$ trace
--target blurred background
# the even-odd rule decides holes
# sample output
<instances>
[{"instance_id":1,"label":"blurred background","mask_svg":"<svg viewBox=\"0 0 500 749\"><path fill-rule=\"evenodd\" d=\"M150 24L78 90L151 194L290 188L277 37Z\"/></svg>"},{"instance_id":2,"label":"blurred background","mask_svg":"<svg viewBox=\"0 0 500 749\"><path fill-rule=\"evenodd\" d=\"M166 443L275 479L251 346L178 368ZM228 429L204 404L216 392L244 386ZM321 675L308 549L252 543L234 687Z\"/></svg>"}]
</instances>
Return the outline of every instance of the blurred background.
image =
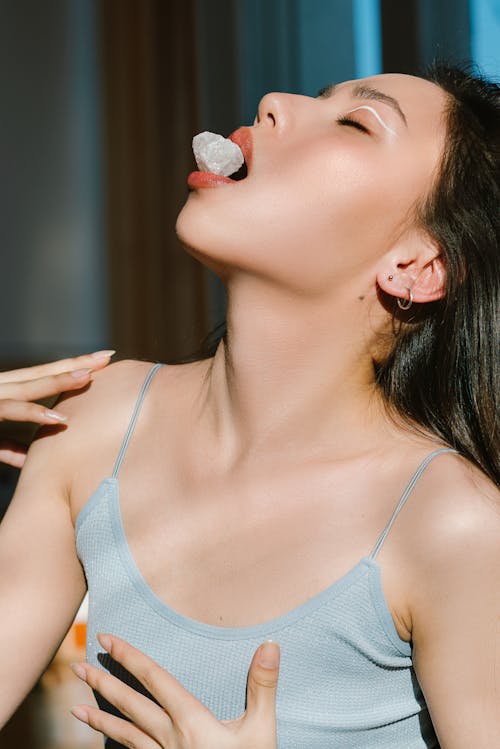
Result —
<instances>
[{"instance_id":1,"label":"blurred background","mask_svg":"<svg viewBox=\"0 0 500 749\"><path fill-rule=\"evenodd\" d=\"M195 350L208 332L224 319L225 293L219 280L185 253L174 235L175 219L187 195L186 176L194 167L190 139L202 129L228 134L241 124L252 124L261 95L273 89L313 95L327 83L387 72L416 73L437 56L454 61L474 61L489 77L500 78L500 0L0 0L0 196L1 200L0 241L2 289L0 296L0 371L103 348L117 348L117 356L170 362ZM89 749L103 743L66 714L71 704L89 699L66 667L69 661L83 658L85 614L83 610L51 668L0 736L0 749ZM5 510L17 481L16 471L0 465L0 517ZM31 431L22 427L19 437L29 442Z\"/></svg>"}]
</instances>

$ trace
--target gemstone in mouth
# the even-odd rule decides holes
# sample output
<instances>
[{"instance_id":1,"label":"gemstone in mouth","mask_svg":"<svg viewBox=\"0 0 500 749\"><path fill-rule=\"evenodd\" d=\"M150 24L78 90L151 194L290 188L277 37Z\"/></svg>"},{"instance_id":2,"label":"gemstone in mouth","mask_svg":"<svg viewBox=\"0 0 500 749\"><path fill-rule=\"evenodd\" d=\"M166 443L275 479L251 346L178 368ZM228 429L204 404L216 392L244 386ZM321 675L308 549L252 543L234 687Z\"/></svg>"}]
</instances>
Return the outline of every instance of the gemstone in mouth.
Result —
<instances>
[{"instance_id":1,"label":"gemstone in mouth","mask_svg":"<svg viewBox=\"0 0 500 749\"><path fill-rule=\"evenodd\" d=\"M202 171L211 173L227 177L239 170L244 161L244 156L238 144L218 134L205 131L193 137L192 143L194 155L198 168Z\"/></svg>"}]
</instances>

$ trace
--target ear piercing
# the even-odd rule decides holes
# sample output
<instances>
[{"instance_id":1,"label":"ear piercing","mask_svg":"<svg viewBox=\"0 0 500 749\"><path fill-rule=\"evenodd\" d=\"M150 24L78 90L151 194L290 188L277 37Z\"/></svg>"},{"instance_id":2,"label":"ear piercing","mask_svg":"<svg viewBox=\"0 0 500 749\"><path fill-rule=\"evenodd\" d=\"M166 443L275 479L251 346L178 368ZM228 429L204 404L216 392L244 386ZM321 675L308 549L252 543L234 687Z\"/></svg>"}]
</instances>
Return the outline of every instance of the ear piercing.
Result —
<instances>
[{"instance_id":1,"label":"ear piercing","mask_svg":"<svg viewBox=\"0 0 500 749\"><path fill-rule=\"evenodd\" d=\"M408 292L408 299L397 298L397 303L399 308L404 311L409 310L413 303L413 296L412 292L410 288L406 287ZM394 278L393 274L388 274L387 279L390 283Z\"/></svg>"},{"instance_id":2,"label":"ear piercing","mask_svg":"<svg viewBox=\"0 0 500 749\"><path fill-rule=\"evenodd\" d=\"M409 310L412 305L413 301L413 297L412 292L410 288L406 287L409 295L409 297L406 301L400 298L397 299L397 303L399 308L404 311Z\"/></svg>"}]
</instances>

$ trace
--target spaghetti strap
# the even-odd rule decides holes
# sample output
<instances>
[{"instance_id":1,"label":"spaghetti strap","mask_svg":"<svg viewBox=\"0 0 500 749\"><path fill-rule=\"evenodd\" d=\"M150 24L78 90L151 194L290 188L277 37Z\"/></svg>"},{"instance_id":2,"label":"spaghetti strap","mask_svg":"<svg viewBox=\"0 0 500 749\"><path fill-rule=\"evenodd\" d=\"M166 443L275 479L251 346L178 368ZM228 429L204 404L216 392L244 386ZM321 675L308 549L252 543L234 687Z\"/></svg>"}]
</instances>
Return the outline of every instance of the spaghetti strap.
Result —
<instances>
[{"instance_id":1,"label":"spaghetti strap","mask_svg":"<svg viewBox=\"0 0 500 749\"><path fill-rule=\"evenodd\" d=\"M112 475L113 479L117 477L136 423L145 395L152 378L158 369L164 365L161 363L156 363L150 369L143 383L137 399L133 413L124 438L117 458L115 464Z\"/></svg>"},{"instance_id":2,"label":"spaghetti strap","mask_svg":"<svg viewBox=\"0 0 500 749\"><path fill-rule=\"evenodd\" d=\"M374 559L380 550L397 516L401 510L418 480L430 462L437 456L444 453L457 453L457 450L450 448L443 448L433 452L427 456L414 473L400 499L389 521L378 539L369 556Z\"/></svg>"}]
</instances>

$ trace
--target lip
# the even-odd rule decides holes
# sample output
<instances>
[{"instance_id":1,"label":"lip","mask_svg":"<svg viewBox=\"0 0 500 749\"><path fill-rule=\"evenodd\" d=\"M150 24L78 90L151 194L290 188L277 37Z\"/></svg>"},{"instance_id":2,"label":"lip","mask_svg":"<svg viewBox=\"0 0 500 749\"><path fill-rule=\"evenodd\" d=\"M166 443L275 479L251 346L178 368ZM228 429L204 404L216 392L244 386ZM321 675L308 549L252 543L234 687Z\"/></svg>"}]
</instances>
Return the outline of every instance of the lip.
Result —
<instances>
[{"instance_id":1,"label":"lip","mask_svg":"<svg viewBox=\"0 0 500 749\"><path fill-rule=\"evenodd\" d=\"M187 182L189 187L193 189L202 188L214 188L222 184L236 184L236 181L224 176L214 174L210 172L194 171L188 175Z\"/></svg>"},{"instance_id":2,"label":"lip","mask_svg":"<svg viewBox=\"0 0 500 749\"><path fill-rule=\"evenodd\" d=\"M247 168L248 174L250 174L252 164L253 146L252 132L250 127L244 126L239 128L229 135L228 139L237 144L240 148L243 154Z\"/></svg>"}]
</instances>

